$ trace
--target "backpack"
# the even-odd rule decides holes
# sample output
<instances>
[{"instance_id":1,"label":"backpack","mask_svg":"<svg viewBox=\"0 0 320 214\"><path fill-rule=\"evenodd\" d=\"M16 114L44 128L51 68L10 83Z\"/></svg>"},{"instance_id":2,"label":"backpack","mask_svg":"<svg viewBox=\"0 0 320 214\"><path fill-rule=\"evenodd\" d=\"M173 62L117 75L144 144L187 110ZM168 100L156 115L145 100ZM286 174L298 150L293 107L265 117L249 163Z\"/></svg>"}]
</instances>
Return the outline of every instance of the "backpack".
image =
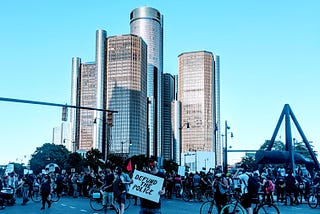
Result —
<instances>
[{"instance_id":1,"label":"backpack","mask_svg":"<svg viewBox=\"0 0 320 214\"><path fill-rule=\"evenodd\" d=\"M257 195L259 191L260 185L257 179L253 176L248 174L249 178L248 180L248 184L245 184L247 188L248 192L248 194L252 196L256 196Z\"/></svg>"},{"instance_id":2,"label":"backpack","mask_svg":"<svg viewBox=\"0 0 320 214\"><path fill-rule=\"evenodd\" d=\"M272 181L270 180L268 180L266 184L266 185L265 189L267 194L273 192L274 192L274 185Z\"/></svg>"}]
</instances>

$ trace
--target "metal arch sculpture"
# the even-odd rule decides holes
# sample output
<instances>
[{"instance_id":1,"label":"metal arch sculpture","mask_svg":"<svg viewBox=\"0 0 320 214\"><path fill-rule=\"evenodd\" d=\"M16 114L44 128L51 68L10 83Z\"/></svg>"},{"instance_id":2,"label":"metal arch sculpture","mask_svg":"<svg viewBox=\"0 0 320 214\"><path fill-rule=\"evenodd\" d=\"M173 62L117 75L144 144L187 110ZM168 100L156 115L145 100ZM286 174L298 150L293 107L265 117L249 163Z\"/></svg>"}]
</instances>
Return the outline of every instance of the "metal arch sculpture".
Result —
<instances>
[{"instance_id":1,"label":"metal arch sculpture","mask_svg":"<svg viewBox=\"0 0 320 214\"><path fill-rule=\"evenodd\" d=\"M274 163L291 163L292 171L295 172L295 163L300 163L306 164L307 168L311 169L314 168L320 171L320 166L315 154L310 145L298 122L291 109L289 104L285 104L285 105L279 119L271 139L268 145L266 150L261 150L256 153L255 157L258 164ZM294 148L292 144L292 135L291 131L290 116L298 131L310 154L312 159L306 158L299 154L294 152ZM285 151L270 151L274 143L280 127L282 122L285 117L285 135L286 139L285 146Z\"/></svg>"}]
</instances>

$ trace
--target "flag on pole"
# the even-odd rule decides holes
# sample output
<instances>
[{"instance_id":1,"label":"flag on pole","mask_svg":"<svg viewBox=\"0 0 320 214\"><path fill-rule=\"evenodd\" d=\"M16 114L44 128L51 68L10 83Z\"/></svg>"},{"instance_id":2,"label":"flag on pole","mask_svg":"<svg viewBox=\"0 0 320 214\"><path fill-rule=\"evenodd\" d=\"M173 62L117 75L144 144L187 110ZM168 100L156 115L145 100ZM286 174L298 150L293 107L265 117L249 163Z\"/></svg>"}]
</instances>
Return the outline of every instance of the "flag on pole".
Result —
<instances>
[{"instance_id":1,"label":"flag on pole","mask_svg":"<svg viewBox=\"0 0 320 214\"><path fill-rule=\"evenodd\" d=\"M130 159L126 167L127 171L130 171L128 172L132 171L132 164L131 159Z\"/></svg>"}]
</instances>

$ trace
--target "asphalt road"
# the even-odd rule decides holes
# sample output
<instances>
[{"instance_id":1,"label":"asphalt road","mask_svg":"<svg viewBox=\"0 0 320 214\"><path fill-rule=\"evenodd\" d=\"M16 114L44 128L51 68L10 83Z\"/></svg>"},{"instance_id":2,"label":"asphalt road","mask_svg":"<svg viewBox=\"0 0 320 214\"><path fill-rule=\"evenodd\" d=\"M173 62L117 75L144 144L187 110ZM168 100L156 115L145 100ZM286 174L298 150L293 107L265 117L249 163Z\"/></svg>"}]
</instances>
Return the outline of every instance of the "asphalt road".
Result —
<instances>
[{"instance_id":1,"label":"asphalt road","mask_svg":"<svg viewBox=\"0 0 320 214\"><path fill-rule=\"evenodd\" d=\"M40 210L41 206L41 203L36 203L30 200L25 206L21 205L21 199L17 198L17 203L13 206L7 206L4 210L0 210L0 214L37 214L41 213L48 214L58 214L62 213L67 214L100 214L104 213L103 211L99 212L94 211L89 207L89 198L80 198L62 197L59 202L54 203L50 209ZM200 213L201 202L185 202L180 199L163 199L162 210L162 214L191 214ZM307 204L304 204L296 206L286 206L279 204L278 207L280 210L281 214L290 214L294 213L305 214L320 214L320 207L313 209L309 208ZM134 207L132 203L128 210L125 211L125 214L139 214L139 206L135 206ZM108 210L107 214L108 213L115 213L115 212Z\"/></svg>"}]
</instances>

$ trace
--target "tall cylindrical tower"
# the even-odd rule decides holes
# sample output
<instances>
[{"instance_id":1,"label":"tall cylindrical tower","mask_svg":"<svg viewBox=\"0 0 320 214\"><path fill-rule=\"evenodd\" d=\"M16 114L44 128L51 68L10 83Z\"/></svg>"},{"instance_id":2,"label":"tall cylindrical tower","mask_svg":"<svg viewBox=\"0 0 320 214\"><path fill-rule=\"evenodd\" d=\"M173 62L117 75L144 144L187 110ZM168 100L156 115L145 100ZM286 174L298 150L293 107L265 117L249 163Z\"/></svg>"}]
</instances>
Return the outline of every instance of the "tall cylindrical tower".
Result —
<instances>
[{"instance_id":1,"label":"tall cylindrical tower","mask_svg":"<svg viewBox=\"0 0 320 214\"><path fill-rule=\"evenodd\" d=\"M78 57L73 57L72 60L72 68L71 97L71 105L75 106L79 106L79 101L80 103L79 96L79 91L80 83L81 59ZM79 143L79 122L76 121L79 120L78 113L79 115L79 109L71 108L70 111L70 122L71 138L71 142L66 142L71 144L69 148L71 147L72 152L74 152L78 149Z\"/></svg>"},{"instance_id":2,"label":"tall cylindrical tower","mask_svg":"<svg viewBox=\"0 0 320 214\"><path fill-rule=\"evenodd\" d=\"M104 101L105 101L104 97L105 65L105 43L107 34L105 30L96 30L96 70L97 74L96 83L96 108L103 109L104 109L106 105ZM95 116L96 125L94 131L93 143L93 147L102 151L104 150L103 146L104 147L106 142L103 136L105 136L104 119L105 121L105 113L100 111L95 111L94 118Z\"/></svg>"},{"instance_id":3,"label":"tall cylindrical tower","mask_svg":"<svg viewBox=\"0 0 320 214\"><path fill-rule=\"evenodd\" d=\"M148 55L147 58L148 65L147 84L147 95L150 102L148 106L148 123L149 135L147 139L149 139L148 146L149 144L150 155L161 156L161 143L163 139L162 120L162 84L163 62L163 17L158 10L150 7L140 7L133 10L130 14L130 29L131 33L140 36L146 42Z\"/></svg>"}]
</instances>

